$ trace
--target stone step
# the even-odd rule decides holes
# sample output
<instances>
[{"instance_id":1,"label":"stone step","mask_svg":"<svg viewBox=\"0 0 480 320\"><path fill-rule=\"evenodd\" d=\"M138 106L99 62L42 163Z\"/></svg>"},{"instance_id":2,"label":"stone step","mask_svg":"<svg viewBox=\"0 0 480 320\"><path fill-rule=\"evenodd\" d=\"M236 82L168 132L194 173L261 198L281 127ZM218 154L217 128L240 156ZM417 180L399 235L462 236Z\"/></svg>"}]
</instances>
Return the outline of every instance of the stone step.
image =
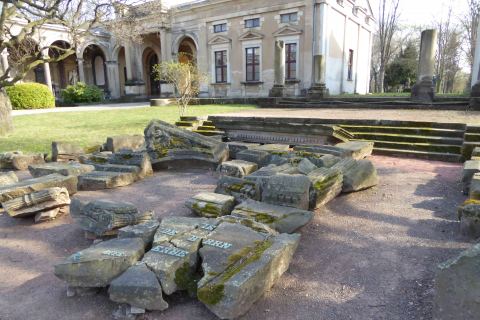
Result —
<instances>
[{"instance_id":1,"label":"stone step","mask_svg":"<svg viewBox=\"0 0 480 320\"><path fill-rule=\"evenodd\" d=\"M177 126L182 127L191 127L195 125L197 123L190 121L178 121L174 124Z\"/></svg>"},{"instance_id":2,"label":"stone step","mask_svg":"<svg viewBox=\"0 0 480 320\"><path fill-rule=\"evenodd\" d=\"M467 130L466 128L467 133L479 133L480 135L480 126L467 126Z\"/></svg>"},{"instance_id":3,"label":"stone step","mask_svg":"<svg viewBox=\"0 0 480 320\"><path fill-rule=\"evenodd\" d=\"M385 141L373 140L355 139L351 140L358 141L373 141L375 145L374 146L375 149L380 148L394 149L398 150L419 151L441 153L448 153L452 154L461 155L462 151L462 146L456 145L437 144L423 143L397 142Z\"/></svg>"},{"instance_id":4,"label":"stone step","mask_svg":"<svg viewBox=\"0 0 480 320\"><path fill-rule=\"evenodd\" d=\"M474 148L476 147L480 147L480 142L471 142L465 141L462 147L462 154L465 160L471 159L471 156Z\"/></svg>"},{"instance_id":5,"label":"stone step","mask_svg":"<svg viewBox=\"0 0 480 320\"><path fill-rule=\"evenodd\" d=\"M467 142L479 142L480 144L480 133L473 133L467 132L466 134L465 132L464 141Z\"/></svg>"},{"instance_id":6,"label":"stone step","mask_svg":"<svg viewBox=\"0 0 480 320\"><path fill-rule=\"evenodd\" d=\"M429 136L454 137L463 138L465 131L462 129L447 129L437 128L415 127L407 127L385 126L375 126L353 125L339 125L344 129L351 132L366 133L387 133L391 134L414 135Z\"/></svg>"},{"instance_id":7,"label":"stone step","mask_svg":"<svg viewBox=\"0 0 480 320\"><path fill-rule=\"evenodd\" d=\"M357 139L370 140L379 141L402 142L437 144L455 145L462 146L464 139L459 137L451 138L453 137L433 136L411 135L396 134L388 133L378 133L374 132L370 133L358 132L351 132L355 137Z\"/></svg>"},{"instance_id":8,"label":"stone step","mask_svg":"<svg viewBox=\"0 0 480 320\"><path fill-rule=\"evenodd\" d=\"M203 121L203 126L214 126L214 125L213 121L207 120L205 121Z\"/></svg>"},{"instance_id":9,"label":"stone step","mask_svg":"<svg viewBox=\"0 0 480 320\"><path fill-rule=\"evenodd\" d=\"M201 125L203 126L199 126L198 129L198 130L209 131L214 131L217 129L215 128L217 127L213 126Z\"/></svg>"},{"instance_id":10,"label":"stone step","mask_svg":"<svg viewBox=\"0 0 480 320\"><path fill-rule=\"evenodd\" d=\"M462 161L462 156L457 154L444 153L440 152L429 152L408 150L404 150L384 148L375 148L373 152L376 155L381 155L399 157L407 157L438 161L453 162L457 163Z\"/></svg>"}]
</instances>

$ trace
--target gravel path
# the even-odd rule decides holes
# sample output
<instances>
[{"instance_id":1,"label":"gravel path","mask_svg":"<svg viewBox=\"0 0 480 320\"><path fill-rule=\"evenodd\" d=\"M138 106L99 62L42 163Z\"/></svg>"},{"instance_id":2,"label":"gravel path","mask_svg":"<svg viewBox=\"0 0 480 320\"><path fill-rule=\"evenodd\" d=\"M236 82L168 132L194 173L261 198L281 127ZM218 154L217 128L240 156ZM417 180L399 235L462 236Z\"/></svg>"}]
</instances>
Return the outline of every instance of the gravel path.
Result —
<instances>
[{"instance_id":1,"label":"gravel path","mask_svg":"<svg viewBox=\"0 0 480 320\"><path fill-rule=\"evenodd\" d=\"M381 179L380 185L372 189L339 197L317 212L314 219L301 230L302 239L289 270L271 290L242 319L302 320L319 319L389 319L431 319L432 292L433 273L436 265L471 245L459 232L459 226L456 220L456 206L464 200L459 181L462 166L455 164L383 157L373 157ZM53 276L53 265L68 255L90 245L68 215L51 222L35 225L29 220L17 220L2 214L0 220L0 320L78 319L87 320L110 319L115 306L104 293L95 296L67 298L65 294L65 283ZM131 201L143 210L154 209L159 217L190 214L183 204L186 198L200 191L212 191L217 178L210 172L192 170L161 172L130 187L101 192L83 192L76 197L84 199L103 198ZM182 294L176 294L167 298L171 307L165 312L148 313L147 319L216 319L202 304Z\"/></svg>"}]
</instances>

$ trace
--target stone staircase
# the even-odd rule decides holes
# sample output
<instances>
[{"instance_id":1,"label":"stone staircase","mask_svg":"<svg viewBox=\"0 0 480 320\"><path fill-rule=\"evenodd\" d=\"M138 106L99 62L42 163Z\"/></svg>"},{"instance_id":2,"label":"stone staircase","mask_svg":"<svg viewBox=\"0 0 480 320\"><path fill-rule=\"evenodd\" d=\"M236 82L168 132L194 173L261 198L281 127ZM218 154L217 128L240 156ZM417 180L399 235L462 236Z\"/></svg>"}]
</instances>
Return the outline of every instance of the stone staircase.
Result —
<instances>
[{"instance_id":1,"label":"stone staircase","mask_svg":"<svg viewBox=\"0 0 480 320\"><path fill-rule=\"evenodd\" d=\"M465 131L463 147L462 154L463 155L465 160L467 160L471 158L471 156L472 152L475 147L480 147L480 126L467 126Z\"/></svg>"}]
</instances>

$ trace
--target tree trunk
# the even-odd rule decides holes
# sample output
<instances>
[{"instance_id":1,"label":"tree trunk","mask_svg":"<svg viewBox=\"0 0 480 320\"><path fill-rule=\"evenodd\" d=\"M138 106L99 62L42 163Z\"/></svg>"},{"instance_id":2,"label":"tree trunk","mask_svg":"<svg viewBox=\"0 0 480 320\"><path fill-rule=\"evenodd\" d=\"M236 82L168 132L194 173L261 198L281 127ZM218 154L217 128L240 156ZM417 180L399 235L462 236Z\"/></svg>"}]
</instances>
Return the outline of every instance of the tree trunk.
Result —
<instances>
[{"instance_id":1,"label":"tree trunk","mask_svg":"<svg viewBox=\"0 0 480 320\"><path fill-rule=\"evenodd\" d=\"M0 136L2 136L12 131L13 129L12 117L11 112L12 109L10 100L7 95L4 88L0 88Z\"/></svg>"},{"instance_id":2,"label":"tree trunk","mask_svg":"<svg viewBox=\"0 0 480 320\"><path fill-rule=\"evenodd\" d=\"M385 73L385 67L380 67L378 75L378 92L380 93L384 93L384 89Z\"/></svg>"}]
</instances>

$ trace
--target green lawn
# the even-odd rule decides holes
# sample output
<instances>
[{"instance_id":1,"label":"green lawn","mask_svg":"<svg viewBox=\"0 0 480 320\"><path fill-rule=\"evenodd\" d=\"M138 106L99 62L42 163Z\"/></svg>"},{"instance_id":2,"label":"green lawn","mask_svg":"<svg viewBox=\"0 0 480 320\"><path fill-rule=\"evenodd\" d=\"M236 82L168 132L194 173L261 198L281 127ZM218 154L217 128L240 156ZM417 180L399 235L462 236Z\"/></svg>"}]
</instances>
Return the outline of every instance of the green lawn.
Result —
<instances>
[{"instance_id":1,"label":"green lawn","mask_svg":"<svg viewBox=\"0 0 480 320\"><path fill-rule=\"evenodd\" d=\"M168 107L149 107L125 110L92 111L57 113L53 113L19 116L14 117L14 123L15 129L13 133L5 137L0 138L0 152L19 150L26 152L36 152L51 153L51 141L62 141L69 142L86 147L104 143L108 136L123 134L143 134L143 130L152 119L158 119L172 123L179 119L177 106ZM251 105L206 105L202 106L190 106L187 115L207 115L211 114L233 112L256 108Z\"/></svg>"}]
</instances>

